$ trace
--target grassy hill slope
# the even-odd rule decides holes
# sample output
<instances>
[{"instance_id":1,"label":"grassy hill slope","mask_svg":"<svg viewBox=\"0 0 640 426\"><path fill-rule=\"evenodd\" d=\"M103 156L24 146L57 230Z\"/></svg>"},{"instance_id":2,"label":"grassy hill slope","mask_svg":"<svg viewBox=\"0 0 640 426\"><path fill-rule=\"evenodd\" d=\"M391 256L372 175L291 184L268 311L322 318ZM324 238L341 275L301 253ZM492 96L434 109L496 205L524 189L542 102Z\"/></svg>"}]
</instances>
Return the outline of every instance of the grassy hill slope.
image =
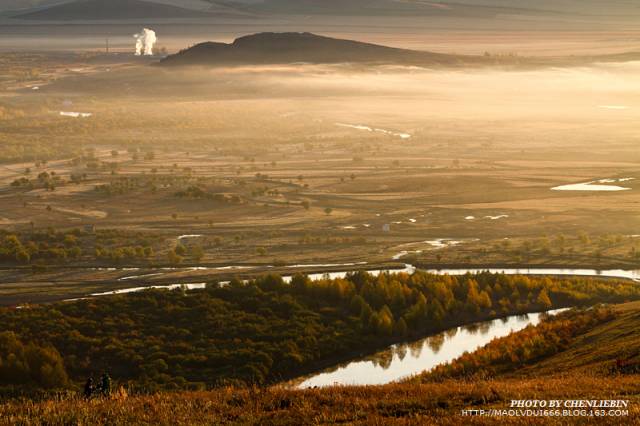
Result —
<instances>
[{"instance_id":1,"label":"grassy hill slope","mask_svg":"<svg viewBox=\"0 0 640 426\"><path fill-rule=\"evenodd\" d=\"M585 334L578 336L568 350L556 354L518 372L518 376L530 376L551 375L559 371L575 370L580 371L605 371L614 366L615 361L619 359L629 363L640 363L640 301L617 306L618 317L613 321L602 324Z\"/></svg>"},{"instance_id":2,"label":"grassy hill slope","mask_svg":"<svg viewBox=\"0 0 640 426\"><path fill-rule=\"evenodd\" d=\"M442 365L409 380L413 382L423 382L480 377L494 377L524 379L556 376L560 372L574 374L592 374L603 377L640 374L640 303L633 302L612 307L600 307L579 311L574 310L557 315L534 327L530 326L516 333L495 340L474 352L465 354L446 365Z\"/></svg>"},{"instance_id":3,"label":"grassy hill slope","mask_svg":"<svg viewBox=\"0 0 640 426\"><path fill-rule=\"evenodd\" d=\"M630 400L628 416L603 419L597 424L626 425L635 424L640 418L640 381L635 377L597 377L579 374L553 378L517 380L513 379L468 381L452 380L437 383L417 384L398 384L364 387L340 387L303 390L290 390L282 388L250 389L226 388L208 392L163 393L155 395L129 397L122 395L109 399L87 401L77 398L38 402L15 401L0 406L0 419L5 419L10 424L36 424L59 425L67 424L156 425L255 424L284 425L345 423L362 425L377 424L413 424L464 425L505 424L587 424L586 419L570 418L525 419L514 417L495 418L487 417L462 417L462 409L507 409L512 399L619 399Z\"/></svg>"}]
</instances>

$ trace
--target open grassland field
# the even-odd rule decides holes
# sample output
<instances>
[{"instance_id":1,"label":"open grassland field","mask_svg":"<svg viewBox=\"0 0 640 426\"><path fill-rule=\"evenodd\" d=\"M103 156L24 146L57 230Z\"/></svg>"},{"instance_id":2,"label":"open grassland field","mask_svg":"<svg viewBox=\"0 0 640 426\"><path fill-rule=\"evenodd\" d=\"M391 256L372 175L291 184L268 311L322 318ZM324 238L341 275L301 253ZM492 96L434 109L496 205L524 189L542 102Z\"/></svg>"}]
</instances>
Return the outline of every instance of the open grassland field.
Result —
<instances>
[{"instance_id":1,"label":"open grassland field","mask_svg":"<svg viewBox=\"0 0 640 426\"><path fill-rule=\"evenodd\" d=\"M637 71L635 62L577 67L510 70L493 67L453 69L303 65L169 70L121 55L4 54L1 82L5 90L0 101L0 227L4 230L0 255L3 304L51 300L125 287L117 282L127 271L94 268L140 268L141 284L191 282L254 275L267 270L317 272L355 264L360 268L391 267L410 261L426 268L465 265L482 267L536 265L634 269L639 265L640 193L636 86L628 76ZM615 191L564 191L551 188L590 182L619 189ZM250 270L193 270L193 266L226 267L231 265ZM160 276L161 267L183 267ZM524 83L533 79L538 82L535 88Z\"/></svg>"}]
</instances>

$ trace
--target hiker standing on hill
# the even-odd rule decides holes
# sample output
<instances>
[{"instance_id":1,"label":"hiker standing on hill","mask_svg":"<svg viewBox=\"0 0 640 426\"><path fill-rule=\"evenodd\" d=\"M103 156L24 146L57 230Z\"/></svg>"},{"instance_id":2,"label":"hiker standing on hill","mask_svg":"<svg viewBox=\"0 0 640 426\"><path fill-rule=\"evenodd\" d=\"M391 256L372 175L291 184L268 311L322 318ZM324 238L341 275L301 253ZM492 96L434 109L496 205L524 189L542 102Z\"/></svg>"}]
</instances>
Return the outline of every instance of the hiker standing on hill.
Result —
<instances>
[{"instance_id":1,"label":"hiker standing on hill","mask_svg":"<svg viewBox=\"0 0 640 426\"><path fill-rule=\"evenodd\" d=\"M92 396L94 391L93 378L89 377L84 387L84 397L89 400Z\"/></svg>"},{"instance_id":2,"label":"hiker standing on hill","mask_svg":"<svg viewBox=\"0 0 640 426\"><path fill-rule=\"evenodd\" d=\"M111 379L108 373L104 372L101 377L101 380L100 389L103 395L104 396L108 396L110 395L111 387Z\"/></svg>"}]
</instances>

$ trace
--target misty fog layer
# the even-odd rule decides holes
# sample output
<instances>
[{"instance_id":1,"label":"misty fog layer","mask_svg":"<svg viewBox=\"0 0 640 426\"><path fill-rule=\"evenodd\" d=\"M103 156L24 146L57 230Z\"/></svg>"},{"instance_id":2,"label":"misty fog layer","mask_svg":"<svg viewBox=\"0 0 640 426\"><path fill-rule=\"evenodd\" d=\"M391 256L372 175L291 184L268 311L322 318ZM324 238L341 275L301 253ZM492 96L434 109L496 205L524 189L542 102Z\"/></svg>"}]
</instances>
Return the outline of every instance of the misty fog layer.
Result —
<instances>
[{"instance_id":1,"label":"misty fog layer","mask_svg":"<svg viewBox=\"0 0 640 426\"><path fill-rule=\"evenodd\" d=\"M570 121L582 119L604 120L636 117L640 99L640 82L633 77L640 71L640 62L598 64L587 68L549 68L521 71L511 71L495 69L435 70L413 67L381 67L370 69L359 69L347 66L312 66L314 65L166 70L155 67L148 67L103 73L88 77L60 81L45 90L52 92L71 90L82 94L99 93L108 97L113 94L146 97L171 96L177 99L220 100L245 99L276 99L280 101L305 99L301 110L318 108L330 111L344 111L364 117L368 114L384 114L401 117L405 120L439 118L482 119L509 119L513 118Z\"/></svg>"}]
</instances>

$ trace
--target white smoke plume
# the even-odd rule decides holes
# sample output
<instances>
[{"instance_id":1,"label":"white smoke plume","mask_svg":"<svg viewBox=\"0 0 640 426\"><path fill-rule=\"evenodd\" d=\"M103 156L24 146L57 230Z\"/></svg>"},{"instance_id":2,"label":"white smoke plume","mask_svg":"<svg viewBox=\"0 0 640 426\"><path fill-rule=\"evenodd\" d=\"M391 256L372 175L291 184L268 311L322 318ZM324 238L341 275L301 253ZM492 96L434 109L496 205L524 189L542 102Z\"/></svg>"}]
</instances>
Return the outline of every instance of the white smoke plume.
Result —
<instances>
[{"instance_id":1,"label":"white smoke plume","mask_svg":"<svg viewBox=\"0 0 640 426\"><path fill-rule=\"evenodd\" d=\"M135 47L136 51L135 53L137 56L146 55L153 55L153 47L157 40L156 33L152 29L144 28L140 33L134 34L134 38L136 39L136 43Z\"/></svg>"}]
</instances>

